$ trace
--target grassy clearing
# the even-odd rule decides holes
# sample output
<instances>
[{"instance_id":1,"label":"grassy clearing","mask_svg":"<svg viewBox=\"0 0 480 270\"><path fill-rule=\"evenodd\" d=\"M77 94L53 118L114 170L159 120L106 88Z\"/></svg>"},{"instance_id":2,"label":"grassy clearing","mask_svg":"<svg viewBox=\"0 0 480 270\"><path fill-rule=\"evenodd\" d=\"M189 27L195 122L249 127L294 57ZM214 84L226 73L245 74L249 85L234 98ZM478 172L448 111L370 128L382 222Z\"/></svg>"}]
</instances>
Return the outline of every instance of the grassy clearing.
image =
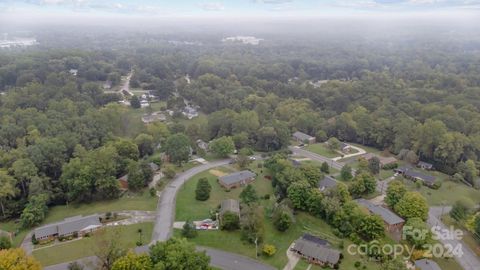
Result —
<instances>
[{"instance_id":1,"label":"grassy clearing","mask_svg":"<svg viewBox=\"0 0 480 270\"><path fill-rule=\"evenodd\" d=\"M340 156L340 154L331 150L326 147L324 143L318 143L314 144L311 144L305 147L305 149L312 152L325 157L332 158Z\"/></svg>"},{"instance_id":2,"label":"grassy clearing","mask_svg":"<svg viewBox=\"0 0 480 270\"><path fill-rule=\"evenodd\" d=\"M243 188L237 188L227 192L217 183L217 177L212 174L208 171L206 171L195 176L190 180L184 184L177 195L176 206L176 220L180 221L184 221L188 219L201 220L210 217L210 210L217 208L221 201L230 198L237 199ZM195 199L195 191L198 180L203 177L206 177L212 187L210 198L206 201L202 202ZM261 171L257 171L258 177L252 184L260 197L266 194L271 194L273 191L270 180L265 179ZM227 172L232 172L232 167L225 166L225 167L216 168L216 170Z\"/></svg>"},{"instance_id":3,"label":"grassy clearing","mask_svg":"<svg viewBox=\"0 0 480 270\"><path fill-rule=\"evenodd\" d=\"M480 203L480 191L460 183L453 182L449 180L443 180L441 187L437 190L424 186L417 188L416 184L412 181L405 179L402 176L401 178L407 187L408 190L417 191L419 192L426 198L429 205L452 205L459 199L463 197L470 198L476 203Z\"/></svg>"},{"instance_id":4,"label":"grassy clearing","mask_svg":"<svg viewBox=\"0 0 480 270\"><path fill-rule=\"evenodd\" d=\"M34 250L32 254L43 266L46 266L74 260L94 255L96 243L95 242L96 235L94 234L90 237L59 244L54 246ZM120 226L108 228L108 230L117 230L122 235L119 239L119 244L125 248L134 248L139 238L138 229L142 229L144 242L151 237L153 229L153 223L141 223L127 226Z\"/></svg>"}]
</instances>

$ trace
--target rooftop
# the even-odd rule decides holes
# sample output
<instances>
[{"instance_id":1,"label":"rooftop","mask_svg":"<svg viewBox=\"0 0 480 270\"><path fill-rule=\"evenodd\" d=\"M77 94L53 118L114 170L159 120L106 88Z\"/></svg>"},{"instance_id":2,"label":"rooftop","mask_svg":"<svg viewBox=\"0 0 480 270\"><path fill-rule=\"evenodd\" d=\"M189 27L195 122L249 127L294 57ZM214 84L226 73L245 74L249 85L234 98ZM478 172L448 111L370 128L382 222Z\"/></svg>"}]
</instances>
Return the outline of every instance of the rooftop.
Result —
<instances>
[{"instance_id":1,"label":"rooftop","mask_svg":"<svg viewBox=\"0 0 480 270\"><path fill-rule=\"evenodd\" d=\"M248 170L243 170L245 171L241 171L237 172L227 175L219 177L219 180L224 183L227 184L233 184L252 178L256 177L256 174Z\"/></svg>"},{"instance_id":2,"label":"rooftop","mask_svg":"<svg viewBox=\"0 0 480 270\"><path fill-rule=\"evenodd\" d=\"M85 216L86 217L80 216L76 216L69 218L64 219L63 221L43 226L35 229L34 232L36 238L41 238L57 234L60 235L66 235L74 233L82 230L88 227L95 227L102 226L99 219L99 215L95 215Z\"/></svg>"},{"instance_id":3,"label":"rooftop","mask_svg":"<svg viewBox=\"0 0 480 270\"><path fill-rule=\"evenodd\" d=\"M239 203L237 200L231 199L226 199L221 202L220 214L222 214L228 211L231 212L236 213L240 213L240 208Z\"/></svg>"},{"instance_id":4,"label":"rooftop","mask_svg":"<svg viewBox=\"0 0 480 270\"><path fill-rule=\"evenodd\" d=\"M441 269L437 263L431 260L426 259L423 259L415 261L415 267L420 269L421 270L441 270Z\"/></svg>"},{"instance_id":5,"label":"rooftop","mask_svg":"<svg viewBox=\"0 0 480 270\"><path fill-rule=\"evenodd\" d=\"M337 181L333 178L330 176L325 176L323 179L318 182L318 186L321 190L334 187L337 185Z\"/></svg>"},{"instance_id":6,"label":"rooftop","mask_svg":"<svg viewBox=\"0 0 480 270\"><path fill-rule=\"evenodd\" d=\"M293 249L307 257L316 259L316 260L332 264L336 264L339 262L341 253L338 251L333 249L322 243L319 243L315 240L313 240L308 237L307 238L301 237L295 241Z\"/></svg>"},{"instance_id":7,"label":"rooftop","mask_svg":"<svg viewBox=\"0 0 480 270\"><path fill-rule=\"evenodd\" d=\"M408 166L404 166L397 169L395 170L398 171L409 177L418 179L422 180L426 182L433 183L436 181L436 177L434 176L422 173L415 170L411 167Z\"/></svg>"},{"instance_id":8,"label":"rooftop","mask_svg":"<svg viewBox=\"0 0 480 270\"><path fill-rule=\"evenodd\" d=\"M405 220L400 217L390 210L384 207L376 205L369 201L365 199L357 199L356 202L361 205L365 207L373 214L378 215L383 219L386 224L393 225L398 224L404 222Z\"/></svg>"},{"instance_id":9,"label":"rooftop","mask_svg":"<svg viewBox=\"0 0 480 270\"><path fill-rule=\"evenodd\" d=\"M310 140L315 137L313 137L309 135L299 131L297 131L293 133L293 136L298 139L303 141L308 140Z\"/></svg>"}]
</instances>

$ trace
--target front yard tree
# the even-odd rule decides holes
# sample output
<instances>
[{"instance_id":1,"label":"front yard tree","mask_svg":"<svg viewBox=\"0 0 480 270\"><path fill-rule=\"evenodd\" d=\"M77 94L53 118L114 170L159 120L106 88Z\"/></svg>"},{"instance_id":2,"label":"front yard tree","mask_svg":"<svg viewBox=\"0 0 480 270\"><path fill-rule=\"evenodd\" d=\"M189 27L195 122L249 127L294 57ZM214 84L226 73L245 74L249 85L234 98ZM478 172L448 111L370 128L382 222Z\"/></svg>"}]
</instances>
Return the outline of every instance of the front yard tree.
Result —
<instances>
[{"instance_id":1,"label":"front yard tree","mask_svg":"<svg viewBox=\"0 0 480 270\"><path fill-rule=\"evenodd\" d=\"M196 228L193 222L189 220L187 220L183 226L182 232L181 232L183 237L188 238L193 238L197 236L198 235L198 231L197 233Z\"/></svg>"},{"instance_id":2,"label":"front yard tree","mask_svg":"<svg viewBox=\"0 0 480 270\"><path fill-rule=\"evenodd\" d=\"M20 248L14 249L6 249L0 250L0 269L11 270L41 270L42 268L39 262L32 257L27 255L24 250Z\"/></svg>"},{"instance_id":3,"label":"front yard tree","mask_svg":"<svg viewBox=\"0 0 480 270\"><path fill-rule=\"evenodd\" d=\"M240 220L238 214L234 213L230 211L228 211L224 213L222 217L220 227L222 230L226 230L230 231L239 229L240 227Z\"/></svg>"},{"instance_id":4,"label":"front yard tree","mask_svg":"<svg viewBox=\"0 0 480 270\"><path fill-rule=\"evenodd\" d=\"M289 229L289 228L293 222L292 214L291 213L290 209L287 208L287 206L281 205L275 211L272 219L273 223L277 230L283 232Z\"/></svg>"},{"instance_id":5,"label":"front yard tree","mask_svg":"<svg viewBox=\"0 0 480 270\"><path fill-rule=\"evenodd\" d=\"M363 195L367 195L372 193L375 191L376 187L376 181L374 177L369 173L367 173L363 172L363 173L356 175L354 179L352 184L349 186L349 190L353 197L359 197Z\"/></svg>"},{"instance_id":6,"label":"front yard tree","mask_svg":"<svg viewBox=\"0 0 480 270\"><path fill-rule=\"evenodd\" d=\"M332 138L328 139L327 144L328 148L332 151L335 151L339 149L340 147L341 142L336 138L334 137L330 137Z\"/></svg>"},{"instance_id":7,"label":"front yard tree","mask_svg":"<svg viewBox=\"0 0 480 270\"><path fill-rule=\"evenodd\" d=\"M242 169L244 169L248 167L248 166L251 162L249 155L251 151L248 151L250 150L246 148L242 148L239 152L236 159L238 166Z\"/></svg>"},{"instance_id":8,"label":"front yard tree","mask_svg":"<svg viewBox=\"0 0 480 270\"><path fill-rule=\"evenodd\" d=\"M352 168L348 165L344 165L341 170L340 175L341 179L345 181L348 181L352 179L353 177L352 172Z\"/></svg>"},{"instance_id":9,"label":"front yard tree","mask_svg":"<svg viewBox=\"0 0 480 270\"><path fill-rule=\"evenodd\" d=\"M173 179L175 177L176 173L174 166L170 164L167 164L162 171L166 178L167 177L169 179Z\"/></svg>"},{"instance_id":10,"label":"front yard tree","mask_svg":"<svg viewBox=\"0 0 480 270\"><path fill-rule=\"evenodd\" d=\"M191 150L190 142L188 138L184 133L178 133L173 135L168 138L165 144L165 150L170 159L170 161L176 163L180 165L184 162L188 162L190 155L190 148Z\"/></svg>"},{"instance_id":11,"label":"front yard tree","mask_svg":"<svg viewBox=\"0 0 480 270\"><path fill-rule=\"evenodd\" d=\"M394 207L402 198L407 191L406 187L405 186L401 181L396 180L391 182L390 182L386 191L386 195L385 200L386 204L391 208L395 208Z\"/></svg>"},{"instance_id":12,"label":"front yard tree","mask_svg":"<svg viewBox=\"0 0 480 270\"><path fill-rule=\"evenodd\" d=\"M8 249L11 248L12 244L10 240L7 236L0 236L0 250L4 249Z\"/></svg>"},{"instance_id":13,"label":"front yard tree","mask_svg":"<svg viewBox=\"0 0 480 270\"><path fill-rule=\"evenodd\" d=\"M258 201L258 196L256 192L256 191L252 185L247 185L242 191L239 196L239 199L240 197L242 203L249 205L254 203Z\"/></svg>"},{"instance_id":14,"label":"front yard tree","mask_svg":"<svg viewBox=\"0 0 480 270\"><path fill-rule=\"evenodd\" d=\"M321 172L328 174L330 173L330 168L327 162L323 162L321 166Z\"/></svg>"},{"instance_id":15,"label":"front yard tree","mask_svg":"<svg viewBox=\"0 0 480 270\"><path fill-rule=\"evenodd\" d=\"M208 179L203 177L202 179L201 177L197 183L196 189L195 191L196 199L200 201L205 201L209 199L211 190L212 188L209 182L208 183Z\"/></svg>"},{"instance_id":16,"label":"front yard tree","mask_svg":"<svg viewBox=\"0 0 480 270\"><path fill-rule=\"evenodd\" d=\"M141 105L140 101L138 97L134 95L131 99L130 102L132 108L137 109L141 107Z\"/></svg>"},{"instance_id":17,"label":"front yard tree","mask_svg":"<svg viewBox=\"0 0 480 270\"><path fill-rule=\"evenodd\" d=\"M110 270L118 259L126 255L126 251L120 243L121 238L119 230L100 230L93 239L94 239L94 255L98 258L99 262L100 269Z\"/></svg>"},{"instance_id":18,"label":"front yard tree","mask_svg":"<svg viewBox=\"0 0 480 270\"><path fill-rule=\"evenodd\" d=\"M139 190L145 186L145 181L143 172L138 162L134 161L132 161L129 165L127 170L128 172L128 188L134 191L135 191Z\"/></svg>"},{"instance_id":19,"label":"front yard tree","mask_svg":"<svg viewBox=\"0 0 480 270\"><path fill-rule=\"evenodd\" d=\"M205 270L210 270L210 257L206 255L205 251L201 252L197 252L193 243L189 243L186 239L172 238L164 242L158 242L150 247L150 257L154 265L153 269L170 270L184 269Z\"/></svg>"},{"instance_id":20,"label":"front yard tree","mask_svg":"<svg viewBox=\"0 0 480 270\"><path fill-rule=\"evenodd\" d=\"M408 219L417 217L424 221L427 220L429 208L426 200L420 193L416 192L407 192L398 203L394 206L395 211L401 216L408 220Z\"/></svg>"},{"instance_id":21,"label":"front yard tree","mask_svg":"<svg viewBox=\"0 0 480 270\"><path fill-rule=\"evenodd\" d=\"M375 175L379 173L380 171L380 161L378 157L372 157L372 158L368 160L368 167L371 173Z\"/></svg>"},{"instance_id":22,"label":"front yard tree","mask_svg":"<svg viewBox=\"0 0 480 270\"><path fill-rule=\"evenodd\" d=\"M376 215L366 215L361 219L360 224L358 230L358 234L363 238L368 241L371 241L383 237L385 233L384 228L384 223L382 219L378 216Z\"/></svg>"},{"instance_id":23,"label":"front yard tree","mask_svg":"<svg viewBox=\"0 0 480 270\"><path fill-rule=\"evenodd\" d=\"M232 138L227 136L224 136L219 138L212 141L209 145L210 150L214 153L220 157L227 157L234 152L235 148L234 142L233 142Z\"/></svg>"},{"instance_id":24,"label":"front yard tree","mask_svg":"<svg viewBox=\"0 0 480 270\"><path fill-rule=\"evenodd\" d=\"M242 238L247 241L251 243L257 242L257 244L263 241L264 233L264 219L263 212L261 208L255 205L251 205L243 208L242 211L242 218L241 222Z\"/></svg>"}]
</instances>

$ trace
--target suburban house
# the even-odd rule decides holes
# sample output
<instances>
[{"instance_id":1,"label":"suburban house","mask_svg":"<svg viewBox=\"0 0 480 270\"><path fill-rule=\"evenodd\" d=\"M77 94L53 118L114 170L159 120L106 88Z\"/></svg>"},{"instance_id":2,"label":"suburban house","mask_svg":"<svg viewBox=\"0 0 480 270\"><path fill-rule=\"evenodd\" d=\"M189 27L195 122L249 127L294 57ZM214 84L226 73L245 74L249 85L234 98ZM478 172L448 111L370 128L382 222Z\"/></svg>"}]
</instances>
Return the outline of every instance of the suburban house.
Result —
<instances>
[{"instance_id":1,"label":"suburban house","mask_svg":"<svg viewBox=\"0 0 480 270\"><path fill-rule=\"evenodd\" d=\"M352 148L349 144L342 142L340 144L340 148L341 152L346 153L351 153L349 152L353 149Z\"/></svg>"},{"instance_id":2,"label":"suburban house","mask_svg":"<svg viewBox=\"0 0 480 270\"><path fill-rule=\"evenodd\" d=\"M204 141L200 139L199 138L196 142L197 147L200 149L205 150L203 151L208 151L208 143L207 143Z\"/></svg>"},{"instance_id":3,"label":"suburban house","mask_svg":"<svg viewBox=\"0 0 480 270\"><path fill-rule=\"evenodd\" d=\"M56 237L64 237L73 236L74 234L78 234L78 236L82 236L86 234L94 231L101 227L100 216L95 214L96 215L84 216L78 216L67 218L63 221L52 224L37 228L34 231L35 238L40 241L50 239Z\"/></svg>"},{"instance_id":4,"label":"suburban house","mask_svg":"<svg viewBox=\"0 0 480 270\"><path fill-rule=\"evenodd\" d=\"M403 175L404 177L413 181L422 181L424 185L428 186L429 187L434 187L436 183L436 177L431 175L424 174L415 170L408 166L402 166L404 167L397 168L394 170L395 172Z\"/></svg>"},{"instance_id":5,"label":"suburban house","mask_svg":"<svg viewBox=\"0 0 480 270\"><path fill-rule=\"evenodd\" d=\"M427 259L421 259L415 261L415 269L420 270L441 270L441 269L437 263L431 260Z\"/></svg>"},{"instance_id":6,"label":"suburban house","mask_svg":"<svg viewBox=\"0 0 480 270\"><path fill-rule=\"evenodd\" d=\"M300 143L305 143L312 144L316 142L316 138L309 135L299 131L295 131L292 136L294 140L295 140Z\"/></svg>"},{"instance_id":7,"label":"suburban house","mask_svg":"<svg viewBox=\"0 0 480 270\"><path fill-rule=\"evenodd\" d=\"M417 167L427 170L432 170L433 168L433 164L422 161L419 161L417 165Z\"/></svg>"},{"instance_id":8,"label":"suburban house","mask_svg":"<svg viewBox=\"0 0 480 270\"><path fill-rule=\"evenodd\" d=\"M337 182L335 179L330 176L326 176L321 180L319 181L317 185L320 191L322 191L322 192L331 188L332 188L336 187L338 183Z\"/></svg>"},{"instance_id":9,"label":"suburban house","mask_svg":"<svg viewBox=\"0 0 480 270\"><path fill-rule=\"evenodd\" d=\"M380 216L384 222L386 230L390 232L400 232L403 227L405 220L400 217L390 210L382 206L376 205L369 201L365 199L357 199L356 202L360 205L366 208L372 214Z\"/></svg>"},{"instance_id":10,"label":"suburban house","mask_svg":"<svg viewBox=\"0 0 480 270\"><path fill-rule=\"evenodd\" d=\"M219 177L218 181L219 181L220 185L227 189L235 188L238 187L246 185L251 182L255 180L256 174L248 170L243 170L245 171L241 171Z\"/></svg>"},{"instance_id":11,"label":"suburban house","mask_svg":"<svg viewBox=\"0 0 480 270\"><path fill-rule=\"evenodd\" d=\"M119 186L120 190L128 190L129 185L128 184L128 174L126 174L117 179Z\"/></svg>"},{"instance_id":12,"label":"suburban house","mask_svg":"<svg viewBox=\"0 0 480 270\"><path fill-rule=\"evenodd\" d=\"M367 153L361 156L367 160L367 161L375 157L379 159L380 165L381 168L385 167L384 166L392 164L397 162L398 160L394 157L385 157L372 153Z\"/></svg>"},{"instance_id":13,"label":"suburban house","mask_svg":"<svg viewBox=\"0 0 480 270\"><path fill-rule=\"evenodd\" d=\"M221 202L219 214L219 220L221 224L223 216L226 212L231 212L238 215L240 218L240 205L238 201L233 199L226 199Z\"/></svg>"},{"instance_id":14,"label":"suburban house","mask_svg":"<svg viewBox=\"0 0 480 270\"><path fill-rule=\"evenodd\" d=\"M162 121L160 122L166 121L166 117L163 113L159 111L160 112L154 112L150 114L146 114L142 116L142 122L146 124L148 124L153 122Z\"/></svg>"},{"instance_id":15,"label":"suburban house","mask_svg":"<svg viewBox=\"0 0 480 270\"><path fill-rule=\"evenodd\" d=\"M341 252L330 247L329 243L325 240L314 236L309 234L305 234L295 241L293 246L291 250L306 259L310 263L317 264L322 266L326 266L331 268L335 268L338 264L341 258Z\"/></svg>"}]
</instances>

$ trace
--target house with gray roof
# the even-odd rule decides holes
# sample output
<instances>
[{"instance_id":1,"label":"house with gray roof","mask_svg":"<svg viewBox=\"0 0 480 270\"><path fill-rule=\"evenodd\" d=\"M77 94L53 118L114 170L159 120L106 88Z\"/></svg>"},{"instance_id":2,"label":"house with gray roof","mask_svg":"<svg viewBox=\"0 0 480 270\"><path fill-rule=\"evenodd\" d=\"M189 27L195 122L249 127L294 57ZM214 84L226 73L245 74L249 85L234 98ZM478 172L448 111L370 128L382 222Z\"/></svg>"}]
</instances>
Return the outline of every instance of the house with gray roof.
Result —
<instances>
[{"instance_id":1,"label":"house with gray roof","mask_svg":"<svg viewBox=\"0 0 480 270\"><path fill-rule=\"evenodd\" d=\"M218 180L220 185L227 189L235 188L237 187L244 186L255 180L256 174L248 170L243 170L245 171L241 171L226 175L219 177Z\"/></svg>"},{"instance_id":2,"label":"house with gray roof","mask_svg":"<svg viewBox=\"0 0 480 270\"><path fill-rule=\"evenodd\" d=\"M427 162L421 161L420 160L417 164L417 166L423 169L428 170L432 170L433 168L433 164Z\"/></svg>"},{"instance_id":3,"label":"house with gray roof","mask_svg":"<svg viewBox=\"0 0 480 270\"><path fill-rule=\"evenodd\" d=\"M56 237L66 237L71 236L75 234L82 235L93 232L102 226L100 220L100 216L95 214L96 215L84 216L76 216L69 218L64 219L63 221L43 226L35 229L34 232L35 238L38 240L44 240Z\"/></svg>"},{"instance_id":4,"label":"house with gray roof","mask_svg":"<svg viewBox=\"0 0 480 270\"><path fill-rule=\"evenodd\" d=\"M293 139L300 143L305 143L312 144L316 142L316 138L309 135L299 131L297 131L292 134Z\"/></svg>"},{"instance_id":5,"label":"house with gray roof","mask_svg":"<svg viewBox=\"0 0 480 270\"><path fill-rule=\"evenodd\" d=\"M434 261L427 259L421 259L416 261L415 262L415 268L419 270L441 270L441 269L438 264Z\"/></svg>"},{"instance_id":6,"label":"house with gray roof","mask_svg":"<svg viewBox=\"0 0 480 270\"><path fill-rule=\"evenodd\" d=\"M401 174L406 178L413 181L422 181L424 185L428 186L429 187L434 187L436 183L436 177L431 175L425 174L421 172L414 170L412 167L408 166L404 166L393 170L397 173Z\"/></svg>"},{"instance_id":7,"label":"house with gray roof","mask_svg":"<svg viewBox=\"0 0 480 270\"><path fill-rule=\"evenodd\" d=\"M334 268L339 264L341 257L341 252L330 247L328 241L322 239L311 235L304 235L295 241L293 246L292 246L291 250L304 258L310 263L316 264L327 267Z\"/></svg>"},{"instance_id":8,"label":"house with gray roof","mask_svg":"<svg viewBox=\"0 0 480 270\"><path fill-rule=\"evenodd\" d=\"M380 216L384 222L386 230L390 232L399 232L403 227L405 220L387 208L375 204L365 199L357 199L356 202L360 205L364 207L372 214Z\"/></svg>"},{"instance_id":9,"label":"house with gray roof","mask_svg":"<svg viewBox=\"0 0 480 270\"><path fill-rule=\"evenodd\" d=\"M328 176L323 177L323 179L319 181L317 185L320 191L324 191L328 189L336 187L338 183L337 182L333 177L326 175Z\"/></svg>"}]
</instances>

